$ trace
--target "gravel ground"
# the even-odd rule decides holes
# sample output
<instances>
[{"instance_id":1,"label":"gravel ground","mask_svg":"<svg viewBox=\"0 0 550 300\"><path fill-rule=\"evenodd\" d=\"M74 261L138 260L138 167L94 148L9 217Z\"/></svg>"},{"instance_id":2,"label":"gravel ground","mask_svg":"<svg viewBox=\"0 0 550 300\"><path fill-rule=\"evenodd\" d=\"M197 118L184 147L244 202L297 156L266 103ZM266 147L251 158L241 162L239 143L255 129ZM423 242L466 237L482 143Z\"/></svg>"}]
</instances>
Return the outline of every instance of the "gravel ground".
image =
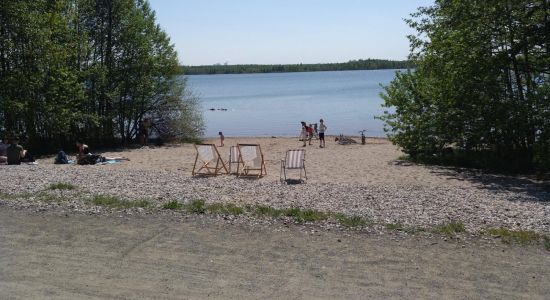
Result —
<instances>
[{"instance_id":1,"label":"gravel ground","mask_svg":"<svg viewBox=\"0 0 550 300\"><path fill-rule=\"evenodd\" d=\"M487 188L465 188L454 186L435 187L422 185L400 184L309 183L288 185L273 181L238 178L226 175L213 178L193 178L181 172L169 170L160 171L127 169L113 166L28 165L0 167L0 175L3 179L0 188L0 203L16 207L34 207L40 209L59 207L80 211L93 211L99 213L107 210L86 203L84 199L93 195L113 195L129 200L147 200L158 206L174 200L184 203L197 199L203 199L208 203L262 204L276 208L296 207L327 212L338 212L350 215L356 215L380 224L393 223L426 228L453 221L461 221L469 232L478 232L489 227L505 227L511 229L531 230L543 234L550 234L550 191L540 188L510 189L505 187ZM72 191L47 190L51 183L69 183L79 187ZM68 201L54 202L44 200L44 193L65 197ZM148 211L137 209L131 211Z\"/></svg>"}]
</instances>

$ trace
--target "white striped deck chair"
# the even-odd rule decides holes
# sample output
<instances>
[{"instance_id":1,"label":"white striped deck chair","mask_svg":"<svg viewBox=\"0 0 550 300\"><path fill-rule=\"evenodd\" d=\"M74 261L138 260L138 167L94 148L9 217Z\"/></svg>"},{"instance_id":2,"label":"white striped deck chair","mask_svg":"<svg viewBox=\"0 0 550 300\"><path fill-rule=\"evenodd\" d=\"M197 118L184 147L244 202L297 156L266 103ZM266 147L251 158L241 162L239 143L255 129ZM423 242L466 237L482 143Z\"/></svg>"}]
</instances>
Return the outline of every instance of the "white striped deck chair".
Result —
<instances>
[{"instance_id":1,"label":"white striped deck chair","mask_svg":"<svg viewBox=\"0 0 550 300\"><path fill-rule=\"evenodd\" d=\"M228 173L227 169L218 151L216 146L213 144L195 144L195 146L197 153L192 173L193 176L201 174L202 175L215 175L222 174L223 170Z\"/></svg>"},{"instance_id":2,"label":"white striped deck chair","mask_svg":"<svg viewBox=\"0 0 550 300\"><path fill-rule=\"evenodd\" d=\"M266 167L263 154L261 148L259 144L237 144L238 152L238 161L237 172L238 176L254 176L261 177L267 174Z\"/></svg>"},{"instance_id":3,"label":"white striped deck chair","mask_svg":"<svg viewBox=\"0 0 550 300\"><path fill-rule=\"evenodd\" d=\"M303 169L305 179L307 179L307 175L305 165L305 149L297 149L293 150L287 150L286 154L285 159L281 161L280 182L287 181L286 170L296 169L300 169L300 182L302 179L302 171Z\"/></svg>"},{"instance_id":4,"label":"white striped deck chair","mask_svg":"<svg viewBox=\"0 0 550 300\"><path fill-rule=\"evenodd\" d=\"M230 148L229 161L228 160L229 172L230 174L237 173L239 161L239 151L237 146L231 146Z\"/></svg>"}]
</instances>

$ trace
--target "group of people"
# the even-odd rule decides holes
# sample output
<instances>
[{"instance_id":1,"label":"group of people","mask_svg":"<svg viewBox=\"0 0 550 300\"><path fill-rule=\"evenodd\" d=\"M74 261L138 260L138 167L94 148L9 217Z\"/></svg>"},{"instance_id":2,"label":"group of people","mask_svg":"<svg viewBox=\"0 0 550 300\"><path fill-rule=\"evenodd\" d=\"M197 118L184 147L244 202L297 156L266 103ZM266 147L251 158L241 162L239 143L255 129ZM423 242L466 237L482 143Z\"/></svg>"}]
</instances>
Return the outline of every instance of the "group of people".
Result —
<instances>
[{"instance_id":1,"label":"group of people","mask_svg":"<svg viewBox=\"0 0 550 300\"><path fill-rule=\"evenodd\" d=\"M29 163L34 163L35 161L28 151L23 148L19 143L19 138L15 137L10 137L5 140L0 141L0 164L18 165L24 162Z\"/></svg>"},{"instance_id":2,"label":"group of people","mask_svg":"<svg viewBox=\"0 0 550 300\"><path fill-rule=\"evenodd\" d=\"M88 165L92 164L110 162L114 162L124 160L129 161L129 159L125 157L108 157L102 156L98 154L92 154L88 146L81 141L77 141L76 146L78 150L77 156L76 163L80 165Z\"/></svg>"},{"instance_id":3,"label":"group of people","mask_svg":"<svg viewBox=\"0 0 550 300\"><path fill-rule=\"evenodd\" d=\"M325 131L327 130L327 126L325 124L323 119L319 119L319 126L317 123L313 124L307 124L303 120L301 123L302 128L301 129L300 140L303 141L303 147L306 147L306 142L309 142L309 145L312 145L312 140L314 136L318 136L319 142L319 147L324 149L325 145Z\"/></svg>"},{"instance_id":4,"label":"group of people","mask_svg":"<svg viewBox=\"0 0 550 300\"><path fill-rule=\"evenodd\" d=\"M25 150L19 143L19 138L14 137L10 137L5 140L0 140L0 164L19 165L22 163L28 163L35 164L34 158L30 155L29 151ZM55 158L55 164L63 164L76 163L80 165L84 165L125 160L130 160L125 157L107 157L91 153L89 147L81 141L76 141L77 153L76 160L72 160L66 155L64 151L60 151Z\"/></svg>"},{"instance_id":5,"label":"group of people","mask_svg":"<svg viewBox=\"0 0 550 300\"><path fill-rule=\"evenodd\" d=\"M98 154L92 154L89 147L81 141L77 141L76 144L77 149L77 153L76 160L72 160L66 155L64 151L59 152L55 159L55 164L70 164L75 162L80 165L92 165L98 163L114 162L122 160L126 160L129 161L129 159L125 157L108 157L102 156Z\"/></svg>"}]
</instances>

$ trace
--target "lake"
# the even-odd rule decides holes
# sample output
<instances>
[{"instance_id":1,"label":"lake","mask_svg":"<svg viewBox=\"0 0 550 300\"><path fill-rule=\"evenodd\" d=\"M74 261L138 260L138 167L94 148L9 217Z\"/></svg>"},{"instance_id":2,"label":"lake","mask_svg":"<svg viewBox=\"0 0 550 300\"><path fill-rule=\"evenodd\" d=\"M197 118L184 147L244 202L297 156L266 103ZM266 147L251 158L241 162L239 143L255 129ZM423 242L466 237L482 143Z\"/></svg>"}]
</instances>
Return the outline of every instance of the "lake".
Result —
<instances>
[{"instance_id":1,"label":"lake","mask_svg":"<svg viewBox=\"0 0 550 300\"><path fill-rule=\"evenodd\" d=\"M301 120L307 123L318 123L320 118L323 118L328 128L327 135L343 134L348 135L358 135L360 130L367 129L367 136L384 136L383 123L373 117L383 114L384 109L380 105L384 102L379 95L383 90L380 84L388 85L395 75L396 70L363 70L359 71L343 71L284 73L207 75L188 75L188 86L201 100L206 124L205 137L216 137L221 130L227 136L299 136Z\"/></svg>"}]
</instances>

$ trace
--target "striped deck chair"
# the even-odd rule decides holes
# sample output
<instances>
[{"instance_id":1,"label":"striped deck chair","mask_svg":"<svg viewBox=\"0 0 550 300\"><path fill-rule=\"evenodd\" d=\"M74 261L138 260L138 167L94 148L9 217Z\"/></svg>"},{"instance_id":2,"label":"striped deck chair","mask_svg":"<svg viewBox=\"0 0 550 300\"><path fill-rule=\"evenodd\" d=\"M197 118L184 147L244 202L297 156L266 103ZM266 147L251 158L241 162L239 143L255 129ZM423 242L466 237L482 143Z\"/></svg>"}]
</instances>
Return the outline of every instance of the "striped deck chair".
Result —
<instances>
[{"instance_id":1,"label":"striped deck chair","mask_svg":"<svg viewBox=\"0 0 550 300\"><path fill-rule=\"evenodd\" d=\"M230 174L237 173L239 161L239 151L237 146L231 146L230 148L229 161L228 160L229 172Z\"/></svg>"},{"instance_id":2,"label":"striped deck chair","mask_svg":"<svg viewBox=\"0 0 550 300\"><path fill-rule=\"evenodd\" d=\"M259 144L237 144L238 152L238 161L237 172L238 176L254 176L261 177L267 174L266 167L263 154L261 148Z\"/></svg>"},{"instance_id":3,"label":"striped deck chair","mask_svg":"<svg viewBox=\"0 0 550 300\"><path fill-rule=\"evenodd\" d=\"M282 182L287 180L286 174L286 170L296 169L300 169L300 181L302 181L302 169L304 172L304 176L307 180L307 175L305 165L305 149L297 149L295 150L287 150L286 154L285 159L281 161L280 181Z\"/></svg>"},{"instance_id":4,"label":"striped deck chair","mask_svg":"<svg viewBox=\"0 0 550 300\"><path fill-rule=\"evenodd\" d=\"M214 175L223 174L223 169L227 175L228 171L218 151L216 146L213 144L195 144L195 146L197 153L192 173L193 176L200 174L205 175Z\"/></svg>"}]
</instances>

